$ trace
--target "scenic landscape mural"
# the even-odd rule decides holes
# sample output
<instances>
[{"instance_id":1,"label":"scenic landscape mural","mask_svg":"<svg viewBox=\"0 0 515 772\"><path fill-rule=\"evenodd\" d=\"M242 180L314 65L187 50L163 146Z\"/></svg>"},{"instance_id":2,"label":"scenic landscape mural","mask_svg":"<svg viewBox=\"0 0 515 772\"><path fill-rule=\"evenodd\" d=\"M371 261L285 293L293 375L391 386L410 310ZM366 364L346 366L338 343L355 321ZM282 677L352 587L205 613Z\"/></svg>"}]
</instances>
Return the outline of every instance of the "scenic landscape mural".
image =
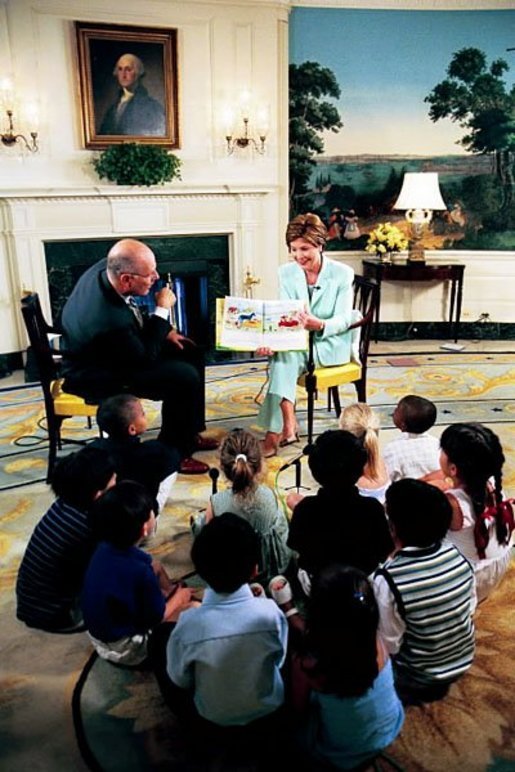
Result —
<instances>
[{"instance_id":1,"label":"scenic landscape mural","mask_svg":"<svg viewBox=\"0 0 515 772\"><path fill-rule=\"evenodd\" d=\"M448 210L434 214L432 233L425 240L426 248L514 250L515 242L515 11L411 11L293 8L290 27L290 199L292 213L317 211L329 226L329 249L363 249L370 231L380 222L390 221L407 231L403 212L392 210L406 171L433 171L439 173L440 187Z\"/></svg>"}]
</instances>

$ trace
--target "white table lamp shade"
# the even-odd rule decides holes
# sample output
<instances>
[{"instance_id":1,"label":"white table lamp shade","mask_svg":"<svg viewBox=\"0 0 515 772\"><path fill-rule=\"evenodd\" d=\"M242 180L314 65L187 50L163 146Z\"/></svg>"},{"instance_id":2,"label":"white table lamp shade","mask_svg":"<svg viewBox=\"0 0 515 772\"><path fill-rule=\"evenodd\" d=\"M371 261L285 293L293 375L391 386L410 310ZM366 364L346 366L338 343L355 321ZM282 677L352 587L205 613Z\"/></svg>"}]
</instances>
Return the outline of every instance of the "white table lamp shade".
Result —
<instances>
[{"instance_id":1,"label":"white table lamp shade","mask_svg":"<svg viewBox=\"0 0 515 772\"><path fill-rule=\"evenodd\" d=\"M402 188L398 198L393 209L408 210L420 209L425 210L446 210L447 208L439 189L438 174L435 172L423 172L419 173L405 173Z\"/></svg>"}]
</instances>

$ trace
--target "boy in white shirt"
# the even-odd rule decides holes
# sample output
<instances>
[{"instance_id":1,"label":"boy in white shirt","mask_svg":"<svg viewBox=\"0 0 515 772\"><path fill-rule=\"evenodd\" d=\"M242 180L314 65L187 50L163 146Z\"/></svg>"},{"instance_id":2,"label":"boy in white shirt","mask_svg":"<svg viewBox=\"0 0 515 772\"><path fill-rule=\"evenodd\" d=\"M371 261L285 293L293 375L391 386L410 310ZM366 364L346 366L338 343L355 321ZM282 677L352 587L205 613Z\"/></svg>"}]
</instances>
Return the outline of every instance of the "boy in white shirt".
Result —
<instances>
[{"instance_id":1,"label":"boy in white shirt","mask_svg":"<svg viewBox=\"0 0 515 772\"><path fill-rule=\"evenodd\" d=\"M440 471L439 456L439 440L427 432L435 424L437 413L436 406L430 400L414 395L407 395L400 400L395 409L393 416L394 425L402 432L401 436L389 442L384 448L383 456L390 478L392 482L406 478L422 479L433 473Z\"/></svg>"}]
</instances>

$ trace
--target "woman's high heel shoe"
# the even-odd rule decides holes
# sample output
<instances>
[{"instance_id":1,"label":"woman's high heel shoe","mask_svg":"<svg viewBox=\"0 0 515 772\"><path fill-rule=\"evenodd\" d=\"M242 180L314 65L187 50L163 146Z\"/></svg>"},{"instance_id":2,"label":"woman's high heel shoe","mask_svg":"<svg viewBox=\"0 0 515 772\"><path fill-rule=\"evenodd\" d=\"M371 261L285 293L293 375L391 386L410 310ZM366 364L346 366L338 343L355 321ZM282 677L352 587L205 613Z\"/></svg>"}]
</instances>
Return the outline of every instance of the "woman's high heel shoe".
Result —
<instances>
[{"instance_id":1,"label":"woman's high heel shoe","mask_svg":"<svg viewBox=\"0 0 515 772\"><path fill-rule=\"evenodd\" d=\"M278 435L269 431L262 442L262 456L265 458L271 458L277 455L279 444L279 435Z\"/></svg>"},{"instance_id":2,"label":"woman's high heel shoe","mask_svg":"<svg viewBox=\"0 0 515 772\"><path fill-rule=\"evenodd\" d=\"M298 432L296 432L293 436L281 439L279 443L279 447L285 447L296 443L300 441Z\"/></svg>"}]
</instances>

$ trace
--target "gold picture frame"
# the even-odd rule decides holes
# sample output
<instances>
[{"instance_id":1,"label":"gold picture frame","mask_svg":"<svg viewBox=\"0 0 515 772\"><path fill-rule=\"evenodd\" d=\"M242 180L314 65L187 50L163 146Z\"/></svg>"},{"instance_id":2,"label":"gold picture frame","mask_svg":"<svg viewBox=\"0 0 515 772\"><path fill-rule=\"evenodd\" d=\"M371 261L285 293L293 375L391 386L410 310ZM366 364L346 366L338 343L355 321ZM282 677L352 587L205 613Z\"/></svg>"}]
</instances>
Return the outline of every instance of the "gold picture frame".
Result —
<instances>
[{"instance_id":1,"label":"gold picture frame","mask_svg":"<svg viewBox=\"0 0 515 772\"><path fill-rule=\"evenodd\" d=\"M171 148L179 148L177 46L177 30L76 22L79 87L84 147L91 149L104 149L111 145L129 142L156 144Z\"/></svg>"}]
</instances>

